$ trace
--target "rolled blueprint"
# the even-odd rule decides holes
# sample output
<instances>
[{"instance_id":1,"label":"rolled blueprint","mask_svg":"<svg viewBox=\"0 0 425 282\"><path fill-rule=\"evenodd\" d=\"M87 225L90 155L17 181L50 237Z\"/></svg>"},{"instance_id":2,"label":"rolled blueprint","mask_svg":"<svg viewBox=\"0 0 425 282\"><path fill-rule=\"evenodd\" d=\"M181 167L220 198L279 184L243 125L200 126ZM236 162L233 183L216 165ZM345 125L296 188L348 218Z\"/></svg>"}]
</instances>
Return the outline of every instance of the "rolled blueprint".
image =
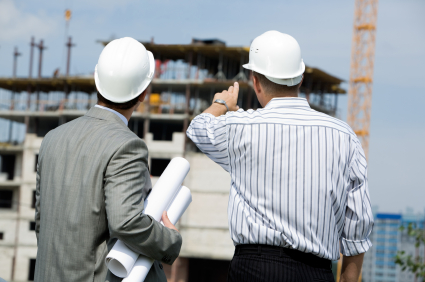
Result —
<instances>
[{"instance_id":1,"label":"rolled blueprint","mask_svg":"<svg viewBox=\"0 0 425 282\"><path fill-rule=\"evenodd\" d=\"M154 260L145 256L141 255L140 255L136 261L130 273L127 277L122 280L122 282L143 282L145 279L154 262Z\"/></svg>"},{"instance_id":2,"label":"rolled blueprint","mask_svg":"<svg viewBox=\"0 0 425 282\"><path fill-rule=\"evenodd\" d=\"M153 217L156 220L160 222L163 211L167 211L180 189L184 179L189 171L190 167L189 162L183 158L178 157L172 159L158 180L147 199L145 201L145 208L143 212ZM109 270L115 275L121 278L127 277L129 274L137 259L138 254L129 249L127 246L118 240L106 257L106 264Z\"/></svg>"},{"instance_id":3,"label":"rolled blueprint","mask_svg":"<svg viewBox=\"0 0 425 282\"><path fill-rule=\"evenodd\" d=\"M154 204L146 204L144 213L152 216L156 220L160 222L163 211L166 211L172 202L178 191L179 191L184 179L188 173L190 168L189 162L185 158L176 157L178 158L173 158L156 183L149 196L147 201Z\"/></svg>"},{"instance_id":4,"label":"rolled blueprint","mask_svg":"<svg viewBox=\"0 0 425 282\"><path fill-rule=\"evenodd\" d=\"M192 201L192 197L190 191L186 186L182 186L169 208L167 212L169 218L172 224L175 225L181 217L186 210L189 205ZM140 255L137 260L132 269L130 273L122 282L143 282L145 279L154 261L154 260L145 256Z\"/></svg>"},{"instance_id":5,"label":"rolled blueprint","mask_svg":"<svg viewBox=\"0 0 425 282\"><path fill-rule=\"evenodd\" d=\"M113 247L106 257L106 262L107 266L111 271L115 275L122 278L126 277L130 272L136 261L139 255L138 253L131 251L121 240L117 240Z\"/></svg>"},{"instance_id":6,"label":"rolled blueprint","mask_svg":"<svg viewBox=\"0 0 425 282\"><path fill-rule=\"evenodd\" d=\"M192 196L190 190L186 187L184 186L183 185L173 201L170 206L167 210L167 214L169 219L173 225L175 225L181 217L188 207L192 201Z\"/></svg>"}]
</instances>

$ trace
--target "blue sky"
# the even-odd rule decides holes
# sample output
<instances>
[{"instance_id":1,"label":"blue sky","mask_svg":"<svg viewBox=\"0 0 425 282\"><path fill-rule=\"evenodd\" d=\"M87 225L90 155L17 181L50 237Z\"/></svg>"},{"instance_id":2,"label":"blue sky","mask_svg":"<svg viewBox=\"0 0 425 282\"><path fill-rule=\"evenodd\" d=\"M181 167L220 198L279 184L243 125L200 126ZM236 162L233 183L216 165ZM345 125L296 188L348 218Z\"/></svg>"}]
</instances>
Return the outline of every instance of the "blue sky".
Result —
<instances>
[{"instance_id":1,"label":"blue sky","mask_svg":"<svg viewBox=\"0 0 425 282\"><path fill-rule=\"evenodd\" d=\"M68 7L74 12L68 29L77 45L72 51L71 74L87 74L92 73L102 47L96 40L128 36L147 41L153 37L156 43L189 43L192 37L203 38L220 38L229 45L248 46L255 37L268 30L274 29L294 36L300 44L306 64L320 68L346 80L349 76L354 9L354 0L324 1L273 1L267 0L259 1L187 0L183 1L159 0L144 1L136 0L84 0L46 1L0 0L0 76L10 76L12 72L12 53L15 45L23 53L18 62L18 76L28 76L30 36L35 36L37 42L43 38L48 48L44 53L43 76L51 76L54 70L59 67L63 73L65 66L65 31L64 12ZM372 109L369 163L369 188L373 204L378 205L380 211L395 212L403 211L409 205L422 213L425 208L425 185L422 177L425 172L425 84L425 1L400 1L388 0L379 2ZM340 117L345 120L347 105L347 97L339 99Z\"/></svg>"}]
</instances>

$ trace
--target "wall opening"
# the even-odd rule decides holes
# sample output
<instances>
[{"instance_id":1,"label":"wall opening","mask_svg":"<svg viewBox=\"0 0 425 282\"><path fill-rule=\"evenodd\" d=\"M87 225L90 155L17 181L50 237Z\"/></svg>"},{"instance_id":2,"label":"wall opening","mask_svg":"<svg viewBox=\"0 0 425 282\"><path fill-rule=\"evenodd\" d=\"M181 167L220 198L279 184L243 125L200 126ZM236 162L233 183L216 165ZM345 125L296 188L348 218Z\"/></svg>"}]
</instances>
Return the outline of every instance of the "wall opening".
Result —
<instances>
[{"instance_id":1,"label":"wall opening","mask_svg":"<svg viewBox=\"0 0 425 282\"><path fill-rule=\"evenodd\" d=\"M39 154L36 154L35 157L35 163L34 172L37 172L37 166L38 162Z\"/></svg>"},{"instance_id":2,"label":"wall opening","mask_svg":"<svg viewBox=\"0 0 425 282\"><path fill-rule=\"evenodd\" d=\"M36 225L35 221L31 221L29 224L29 230L31 231L35 231L35 227Z\"/></svg>"},{"instance_id":3,"label":"wall opening","mask_svg":"<svg viewBox=\"0 0 425 282\"><path fill-rule=\"evenodd\" d=\"M30 281L34 281L35 267L36 263L36 259L30 259L29 261L29 265L28 280Z\"/></svg>"},{"instance_id":4,"label":"wall opening","mask_svg":"<svg viewBox=\"0 0 425 282\"><path fill-rule=\"evenodd\" d=\"M3 173L7 174L7 180L12 180L14 179L15 169L16 156L15 155L3 154L1 155L0 156L0 168L1 166L0 172Z\"/></svg>"},{"instance_id":5,"label":"wall opening","mask_svg":"<svg viewBox=\"0 0 425 282\"><path fill-rule=\"evenodd\" d=\"M157 177L161 176L161 175L171 160L171 159L156 158L152 158L151 161L150 172L152 176L156 176Z\"/></svg>"},{"instance_id":6,"label":"wall opening","mask_svg":"<svg viewBox=\"0 0 425 282\"><path fill-rule=\"evenodd\" d=\"M175 132L182 132L183 130L183 122L174 122L166 121L168 122L158 121L152 121L151 119L149 127L149 132L154 134L153 135L153 140L161 141L171 141L172 139L172 134Z\"/></svg>"},{"instance_id":7,"label":"wall opening","mask_svg":"<svg viewBox=\"0 0 425 282\"><path fill-rule=\"evenodd\" d=\"M33 190L32 197L32 202L31 207L34 208L35 208L36 198L36 190Z\"/></svg>"},{"instance_id":8,"label":"wall opening","mask_svg":"<svg viewBox=\"0 0 425 282\"><path fill-rule=\"evenodd\" d=\"M11 209L13 206L13 190L0 190L0 208Z\"/></svg>"},{"instance_id":9,"label":"wall opening","mask_svg":"<svg viewBox=\"0 0 425 282\"><path fill-rule=\"evenodd\" d=\"M37 117L33 118L30 118L29 122L28 133L34 133L39 137L44 137L49 131L54 129L59 126L59 118L44 118Z\"/></svg>"},{"instance_id":10,"label":"wall opening","mask_svg":"<svg viewBox=\"0 0 425 282\"><path fill-rule=\"evenodd\" d=\"M143 133L144 135L144 120L140 119L131 118L128 124L128 128L135 133L138 137L143 138L144 138Z\"/></svg>"}]
</instances>

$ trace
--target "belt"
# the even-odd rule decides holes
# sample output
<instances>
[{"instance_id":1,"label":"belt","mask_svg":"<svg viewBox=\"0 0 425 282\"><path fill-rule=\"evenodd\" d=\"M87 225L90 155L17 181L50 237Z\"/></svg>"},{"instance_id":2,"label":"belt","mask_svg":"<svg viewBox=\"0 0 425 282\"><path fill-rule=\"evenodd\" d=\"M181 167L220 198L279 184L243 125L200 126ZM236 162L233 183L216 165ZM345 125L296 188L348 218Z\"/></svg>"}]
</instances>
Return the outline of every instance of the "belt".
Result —
<instances>
[{"instance_id":1,"label":"belt","mask_svg":"<svg viewBox=\"0 0 425 282\"><path fill-rule=\"evenodd\" d=\"M305 253L298 250L285 248L276 246L256 244L245 244L241 245L237 245L235 248L235 256L247 255L270 256L284 258L289 258L296 261L309 265L322 268L327 268L332 267L332 261L330 260L318 257L310 253Z\"/></svg>"}]
</instances>

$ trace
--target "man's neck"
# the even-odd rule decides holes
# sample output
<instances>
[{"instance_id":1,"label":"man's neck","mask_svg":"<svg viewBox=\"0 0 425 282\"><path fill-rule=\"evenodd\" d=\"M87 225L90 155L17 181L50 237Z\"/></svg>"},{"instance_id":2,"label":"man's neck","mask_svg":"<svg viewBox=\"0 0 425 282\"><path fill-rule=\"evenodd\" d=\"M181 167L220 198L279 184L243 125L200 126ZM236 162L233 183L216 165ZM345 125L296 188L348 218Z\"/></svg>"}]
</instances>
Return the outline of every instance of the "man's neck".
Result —
<instances>
[{"instance_id":1,"label":"man's neck","mask_svg":"<svg viewBox=\"0 0 425 282\"><path fill-rule=\"evenodd\" d=\"M114 108L109 106L105 104L100 101L98 101L98 105L109 108L121 114L129 121L134 110L134 107L125 110L121 109Z\"/></svg>"},{"instance_id":2,"label":"man's neck","mask_svg":"<svg viewBox=\"0 0 425 282\"><path fill-rule=\"evenodd\" d=\"M264 105L261 106L264 107L274 98L297 98L298 96L298 92L296 93L285 95L281 95L275 96L269 95L271 96L267 95L265 98L265 100L263 100Z\"/></svg>"}]
</instances>

